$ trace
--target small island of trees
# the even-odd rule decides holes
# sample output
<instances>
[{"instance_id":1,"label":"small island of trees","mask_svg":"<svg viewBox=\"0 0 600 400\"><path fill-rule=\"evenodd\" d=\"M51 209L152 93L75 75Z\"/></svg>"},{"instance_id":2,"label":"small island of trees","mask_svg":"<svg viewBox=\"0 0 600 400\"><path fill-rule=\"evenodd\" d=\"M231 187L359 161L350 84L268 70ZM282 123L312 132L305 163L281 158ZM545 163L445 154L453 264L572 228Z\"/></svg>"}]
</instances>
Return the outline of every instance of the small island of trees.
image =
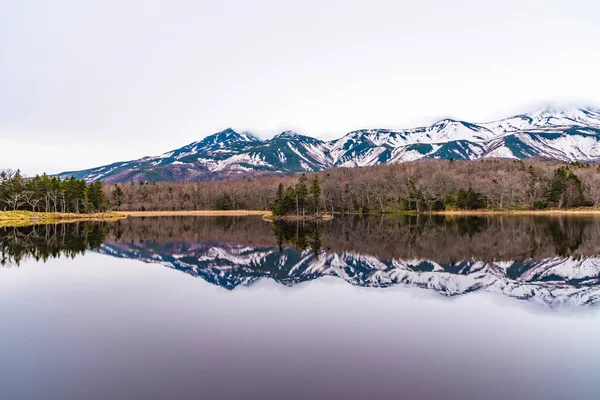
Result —
<instances>
[{"instance_id":1,"label":"small island of trees","mask_svg":"<svg viewBox=\"0 0 600 400\"><path fill-rule=\"evenodd\" d=\"M319 176L315 174L311 182L310 187L307 187L308 177L303 173L299 178L298 183L294 186L289 186L285 191L283 183L279 183L275 199L272 208L273 215L277 217L294 216L298 218L311 218L320 217L324 202L321 196L322 192Z\"/></svg>"}]
</instances>

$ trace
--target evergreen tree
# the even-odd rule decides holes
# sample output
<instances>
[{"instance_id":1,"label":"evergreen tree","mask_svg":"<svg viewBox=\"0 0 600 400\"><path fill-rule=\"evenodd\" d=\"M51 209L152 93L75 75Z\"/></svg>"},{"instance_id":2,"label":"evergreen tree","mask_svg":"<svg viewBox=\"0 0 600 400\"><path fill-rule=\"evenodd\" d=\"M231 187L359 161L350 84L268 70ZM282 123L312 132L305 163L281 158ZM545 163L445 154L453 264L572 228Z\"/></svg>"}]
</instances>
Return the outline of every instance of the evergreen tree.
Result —
<instances>
[{"instance_id":1,"label":"evergreen tree","mask_svg":"<svg viewBox=\"0 0 600 400\"><path fill-rule=\"evenodd\" d=\"M108 200L103 190L102 185L100 181L95 182L90 184L87 189L87 200L88 198L87 210L91 212L101 212L105 211L108 207Z\"/></svg>"},{"instance_id":2,"label":"evergreen tree","mask_svg":"<svg viewBox=\"0 0 600 400\"><path fill-rule=\"evenodd\" d=\"M306 209L308 205L308 190L306 184L307 179L304 173L302 175L299 182L295 187L296 205L296 215L305 215Z\"/></svg>"},{"instance_id":3,"label":"evergreen tree","mask_svg":"<svg viewBox=\"0 0 600 400\"><path fill-rule=\"evenodd\" d=\"M310 187L309 191L309 195L311 206L311 212L315 214L319 213L322 206L323 201L321 196L322 192L319 175L315 174Z\"/></svg>"},{"instance_id":4,"label":"evergreen tree","mask_svg":"<svg viewBox=\"0 0 600 400\"><path fill-rule=\"evenodd\" d=\"M584 203L582 184L579 178L566 166L562 166L554 170L554 175L546 194L547 200L549 203L558 208L578 207Z\"/></svg>"},{"instance_id":5,"label":"evergreen tree","mask_svg":"<svg viewBox=\"0 0 600 400\"><path fill-rule=\"evenodd\" d=\"M112 205L117 208L120 207L123 202L124 196L124 194L122 190L119 186L115 184L115 188L112 194Z\"/></svg>"},{"instance_id":6,"label":"evergreen tree","mask_svg":"<svg viewBox=\"0 0 600 400\"><path fill-rule=\"evenodd\" d=\"M457 193L456 200L455 199L456 205L459 209L471 210L476 209L481 209L486 207L486 198L482 194L475 191L471 188L465 190L461 188Z\"/></svg>"},{"instance_id":7,"label":"evergreen tree","mask_svg":"<svg viewBox=\"0 0 600 400\"><path fill-rule=\"evenodd\" d=\"M297 198L295 189L289 186L283 194L283 184L279 184L275 202L274 203L272 209L273 214L279 216L289 214L293 212L295 213L297 209Z\"/></svg>"}]
</instances>

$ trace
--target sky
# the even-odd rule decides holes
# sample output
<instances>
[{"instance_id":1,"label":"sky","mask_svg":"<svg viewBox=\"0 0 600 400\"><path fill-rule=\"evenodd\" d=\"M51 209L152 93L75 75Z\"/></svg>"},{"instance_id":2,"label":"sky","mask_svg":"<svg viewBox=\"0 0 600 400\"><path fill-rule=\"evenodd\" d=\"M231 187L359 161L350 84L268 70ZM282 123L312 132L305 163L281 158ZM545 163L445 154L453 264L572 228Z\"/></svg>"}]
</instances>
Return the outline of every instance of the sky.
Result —
<instances>
[{"instance_id":1,"label":"sky","mask_svg":"<svg viewBox=\"0 0 600 400\"><path fill-rule=\"evenodd\" d=\"M497 119L557 103L600 106L600 23L600 4L597 0L413 1L338 1L316 0L293 1L109 0L0 0L0 168L19 168L28 175L82 169L169 151L229 127L265 138L287 129L323 139L333 139L360 128L407 128L426 125L446 117L478 122Z\"/></svg>"}]
</instances>

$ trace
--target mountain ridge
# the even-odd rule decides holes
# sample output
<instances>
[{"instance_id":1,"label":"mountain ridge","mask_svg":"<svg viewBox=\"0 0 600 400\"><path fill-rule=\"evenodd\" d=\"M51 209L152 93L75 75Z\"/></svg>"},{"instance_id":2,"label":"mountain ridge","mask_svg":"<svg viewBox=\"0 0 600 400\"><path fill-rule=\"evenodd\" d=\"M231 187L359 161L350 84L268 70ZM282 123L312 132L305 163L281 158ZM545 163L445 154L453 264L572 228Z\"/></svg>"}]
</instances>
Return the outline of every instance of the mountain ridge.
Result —
<instances>
[{"instance_id":1,"label":"mountain ridge","mask_svg":"<svg viewBox=\"0 0 600 400\"><path fill-rule=\"evenodd\" d=\"M449 118L442 119L428 126L405 129L364 129L352 131L338 139L325 141L291 131L284 131L267 140L262 140L246 132L239 133L230 128L157 156L148 156L135 160L118 162L86 170L62 172L56 175L64 178L72 176L89 182L99 180L109 183L137 181L207 181L306 172L314 172L333 167L355 167L413 161L424 158L471 160L486 158L504 158L521 159L531 157L542 157L565 161L594 162L600 160L600 110L592 108L566 108L546 107L533 113L521 114L491 122L475 123Z\"/></svg>"}]
</instances>

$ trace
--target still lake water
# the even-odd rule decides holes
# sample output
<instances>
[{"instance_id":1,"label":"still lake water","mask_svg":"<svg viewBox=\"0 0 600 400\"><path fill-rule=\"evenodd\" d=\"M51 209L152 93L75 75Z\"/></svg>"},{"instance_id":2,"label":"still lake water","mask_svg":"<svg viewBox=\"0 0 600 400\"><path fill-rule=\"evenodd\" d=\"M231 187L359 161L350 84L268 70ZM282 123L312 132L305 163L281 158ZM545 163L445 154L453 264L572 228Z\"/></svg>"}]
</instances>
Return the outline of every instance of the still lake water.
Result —
<instances>
[{"instance_id":1,"label":"still lake water","mask_svg":"<svg viewBox=\"0 0 600 400\"><path fill-rule=\"evenodd\" d=\"M162 218L129 219L112 223L86 223L0 229L0 399L598 399L600 395L600 308L600 218L491 217L487 218L402 217L340 218L319 225L295 223L275 226L258 218Z\"/></svg>"}]
</instances>

